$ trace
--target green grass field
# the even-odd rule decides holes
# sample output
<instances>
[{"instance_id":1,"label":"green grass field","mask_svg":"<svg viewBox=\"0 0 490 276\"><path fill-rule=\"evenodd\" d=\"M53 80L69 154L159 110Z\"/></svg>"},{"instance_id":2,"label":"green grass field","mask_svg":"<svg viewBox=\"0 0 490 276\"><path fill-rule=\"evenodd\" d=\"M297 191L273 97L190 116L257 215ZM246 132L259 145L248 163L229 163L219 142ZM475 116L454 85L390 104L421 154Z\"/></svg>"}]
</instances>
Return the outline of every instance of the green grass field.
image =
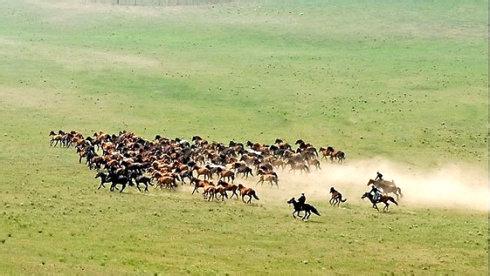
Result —
<instances>
[{"instance_id":1,"label":"green grass field","mask_svg":"<svg viewBox=\"0 0 490 276\"><path fill-rule=\"evenodd\" d=\"M151 139L156 133L171 137L189 137L197 134L216 141L251 140L269 143L279 136L291 141L300 137L317 145L331 144L347 152L348 161L380 157L418 168L435 168L448 163L459 163L485 170L487 166L488 86L487 39L488 1L353 1L299 0L227 1L208 5L116 6L106 1L0 0L0 205L0 274L65 273L220 273L276 273L421 273L488 274L488 212L400 206L387 214L377 214L366 205L352 203L341 209L328 208L325 202L316 202L323 216L304 224L293 220L284 202L259 202L251 207L231 200L223 204L205 202L187 192L161 192L117 194L97 189L93 174L77 162L74 150L50 149L47 134L52 129L78 130L88 134L100 130L111 132L127 129Z\"/></svg>"}]
</instances>

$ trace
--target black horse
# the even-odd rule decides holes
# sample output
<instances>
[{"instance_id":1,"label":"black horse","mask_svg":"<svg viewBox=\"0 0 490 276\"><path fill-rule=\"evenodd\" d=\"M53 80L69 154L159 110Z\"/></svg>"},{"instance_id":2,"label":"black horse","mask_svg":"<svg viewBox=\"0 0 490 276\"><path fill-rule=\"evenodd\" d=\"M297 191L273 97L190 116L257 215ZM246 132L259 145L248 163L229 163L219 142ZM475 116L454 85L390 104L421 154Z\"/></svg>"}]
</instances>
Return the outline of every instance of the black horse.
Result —
<instances>
[{"instance_id":1,"label":"black horse","mask_svg":"<svg viewBox=\"0 0 490 276\"><path fill-rule=\"evenodd\" d=\"M247 166L241 166L236 169L236 173L237 175L242 173L243 177L248 178L249 174L252 176L254 176L251 168Z\"/></svg>"},{"instance_id":2,"label":"black horse","mask_svg":"<svg viewBox=\"0 0 490 276\"><path fill-rule=\"evenodd\" d=\"M111 183L110 191L114 191L114 188L115 190L117 184L123 185L120 191L121 194L125 188L127 184L131 185L133 184L130 177L123 175L112 173L110 173L109 176Z\"/></svg>"},{"instance_id":3,"label":"black horse","mask_svg":"<svg viewBox=\"0 0 490 276\"><path fill-rule=\"evenodd\" d=\"M297 213L297 215L301 217L300 214L301 211L305 211L305 215L302 218L302 220L310 219L308 218L312 215L310 214L313 213L319 216L320 216L319 212L316 209L316 208L311 205L307 204L300 204L302 203L296 201L294 197L287 201L288 204L293 204L294 210L292 214L294 218L296 218L295 213Z\"/></svg>"},{"instance_id":4,"label":"black horse","mask_svg":"<svg viewBox=\"0 0 490 276\"><path fill-rule=\"evenodd\" d=\"M136 185L136 186L141 193L141 189L139 185L140 184L144 184L145 186L145 192L148 192L148 186L151 185L152 185L151 180L151 178L143 175L135 174L137 175L132 175L131 179L132 178L135 181Z\"/></svg>"},{"instance_id":5,"label":"black horse","mask_svg":"<svg viewBox=\"0 0 490 276\"><path fill-rule=\"evenodd\" d=\"M105 188L105 183L111 183L111 179L110 179L109 175L103 172L98 172L95 177L96 178L100 178L101 182L98 188L99 190L101 187Z\"/></svg>"}]
</instances>

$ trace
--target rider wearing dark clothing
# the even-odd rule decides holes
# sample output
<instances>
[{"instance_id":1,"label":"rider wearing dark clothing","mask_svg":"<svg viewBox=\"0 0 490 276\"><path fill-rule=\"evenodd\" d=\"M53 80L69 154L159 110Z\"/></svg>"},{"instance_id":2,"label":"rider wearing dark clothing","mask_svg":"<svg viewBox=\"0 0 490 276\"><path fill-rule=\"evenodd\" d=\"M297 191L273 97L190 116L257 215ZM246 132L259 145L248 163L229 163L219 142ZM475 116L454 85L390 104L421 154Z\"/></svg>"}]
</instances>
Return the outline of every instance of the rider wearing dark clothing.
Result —
<instances>
[{"instance_id":1,"label":"rider wearing dark clothing","mask_svg":"<svg viewBox=\"0 0 490 276\"><path fill-rule=\"evenodd\" d=\"M373 194L374 197L372 198L376 201L378 200L380 195L380 191L377 187L373 185L371 190L370 193Z\"/></svg>"},{"instance_id":2,"label":"rider wearing dark clothing","mask_svg":"<svg viewBox=\"0 0 490 276\"><path fill-rule=\"evenodd\" d=\"M383 175L379 172L377 172L377 177L376 175L375 181L381 180L379 181L383 180Z\"/></svg>"},{"instance_id":3,"label":"rider wearing dark clothing","mask_svg":"<svg viewBox=\"0 0 490 276\"><path fill-rule=\"evenodd\" d=\"M298 201L302 207L304 205L306 201L306 198L303 192L300 197L299 196Z\"/></svg>"}]
</instances>

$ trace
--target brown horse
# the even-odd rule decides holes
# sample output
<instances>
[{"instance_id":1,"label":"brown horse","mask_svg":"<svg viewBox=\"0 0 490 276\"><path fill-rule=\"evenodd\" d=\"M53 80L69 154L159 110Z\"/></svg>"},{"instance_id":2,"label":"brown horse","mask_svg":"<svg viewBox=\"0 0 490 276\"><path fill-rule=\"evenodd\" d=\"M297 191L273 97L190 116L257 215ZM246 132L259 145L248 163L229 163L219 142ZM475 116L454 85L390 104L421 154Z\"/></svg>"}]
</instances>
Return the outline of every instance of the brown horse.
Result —
<instances>
[{"instance_id":1,"label":"brown horse","mask_svg":"<svg viewBox=\"0 0 490 276\"><path fill-rule=\"evenodd\" d=\"M157 179L157 184L160 188L161 189L165 188L170 189L175 189L176 185L177 187L176 181L174 177L169 175L165 175Z\"/></svg>"},{"instance_id":2,"label":"brown horse","mask_svg":"<svg viewBox=\"0 0 490 276\"><path fill-rule=\"evenodd\" d=\"M367 186L373 185L378 188L382 189L384 193L388 194L389 193L393 193L397 198L398 201L400 197L403 197L403 195L400 188L396 186L394 181L380 180L376 180L370 179L367 184Z\"/></svg>"},{"instance_id":3,"label":"brown horse","mask_svg":"<svg viewBox=\"0 0 490 276\"><path fill-rule=\"evenodd\" d=\"M191 184L194 183L194 188L192 192L193 195L197 190L198 193L198 188L204 188L204 189L209 186L214 186L214 184L206 180L201 180L197 178L192 178L191 183Z\"/></svg>"},{"instance_id":4,"label":"brown horse","mask_svg":"<svg viewBox=\"0 0 490 276\"><path fill-rule=\"evenodd\" d=\"M226 179L228 181L234 182L235 177L235 173L232 171L228 170L224 170L220 172L219 178L220 180L222 179Z\"/></svg>"},{"instance_id":5,"label":"brown horse","mask_svg":"<svg viewBox=\"0 0 490 276\"><path fill-rule=\"evenodd\" d=\"M213 200L217 191L216 187L214 186L205 186L204 188L203 197L209 201Z\"/></svg>"},{"instance_id":6,"label":"brown horse","mask_svg":"<svg viewBox=\"0 0 490 276\"><path fill-rule=\"evenodd\" d=\"M318 170L321 170L320 163L320 161L314 158L312 159L308 159L307 161L308 165L313 166Z\"/></svg>"},{"instance_id":7,"label":"brown horse","mask_svg":"<svg viewBox=\"0 0 490 276\"><path fill-rule=\"evenodd\" d=\"M242 198L242 201L246 203L251 203L252 197L256 199L256 200L260 200L259 199L256 194L256 193L253 189L249 188L246 187L241 184L238 185L239 192ZM245 202L244 197L247 196L249 197L248 201L246 201Z\"/></svg>"},{"instance_id":8,"label":"brown horse","mask_svg":"<svg viewBox=\"0 0 490 276\"><path fill-rule=\"evenodd\" d=\"M371 193L367 192L366 193L365 192L361 198L362 199L363 199L367 197L371 202L373 204L373 208L379 211L378 207L377 206L378 203L383 203L385 204L385 208L384 206L383 211L388 211L389 205L389 200L397 205L399 205L398 204L393 197L390 196L380 195L378 200L376 201L375 202L374 197Z\"/></svg>"},{"instance_id":9,"label":"brown horse","mask_svg":"<svg viewBox=\"0 0 490 276\"><path fill-rule=\"evenodd\" d=\"M293 160L289 160L287 164L290 165L291 168L290 168L289 172L298 170L301 172L310 173L310 170L307 164L303 162L294 162Z\"/></svg>"},{"instance_id":10,"label":"brown horse","mask_svg":"<svg viewBox=\"0 0 490 276\"><path fill-rule=\"evenodd\" d=\"M220 199L217 197L220 197L223 202L225 197L228 198L227 191L226 193L226 188L222 186L217 186L215 189L215 190L214 194L216 199Z\"/></svg>"},{"instance_id":11,"label":"brown horse","mask_svg":"<svg viewBox=\"0 0 490 276\"><path fill-rule=\"evenodd\" d=\"M262 184L266 181L270 183L272 188L273 184L276 184L277 188L278 186L278 177L276 173L268 173L266 174L261 174L258 182L257 183L257 184L261 183Z\"/></svg>"},{"instance_id":12,"label":"brown horse","mask_svg":"<svg viewBox=\"0 0 490 276\"><path fill-rule=\"evenodd\" d=\"M342 199L342 194L339 192L333 187L331 187L330 190L331 196L331 200L330 198L329 203L333 206L338 205L336 206L340 206L340 203L346 201L346 199Z\"/></svg>"},{"instance_id":13,"label":"brown horse","mask_svg":"<svg viewBox=\"0 0 490 276\"><path fill-rule=\"evenodd\" d=\"M197 172L197 177L204 175L204 179L210 179L212 178L212 174L210 170L208 168L204 167L195 166L192 170Z\"/></svg>"},{"instance_id":14,"label":"brown horse","mask_svg":"<svg viewBox=\"0 0 490 276\"><path fill-rule=\"evenodd\" d=\"M338 151L333 148L334 147L328 146L327 148L326 148L321 147L320 150L321 154L322 152L322 158L327 159L327 157L330 157L330 159L332 162L336 159L339 163L343 162L345 159L345 153L342 151Z\"/></svg>"},{"instance_id":15,"label":"brown horse","mask_svg":"<svg viewBox=\"0 0 490 276\"><path fill-rule=\"evenodd\" d=\"M63 147L63 135L59 134L57 134L53 131L50 131L50 132L49 136L51 137L50 142L50 146L53 146L53 142L55 148L58 143L59 143L61 148L62 145Z\"/></svg>"},{"instance_id":16,"label":"brown horse","mask_svg":"<svg viewBox=\"0 0 490 276\"><path fill-rule=\"evenodd\" d=\"M237 189L238 191L238 186L233 184L230 184L219 179L218 184L219 185L225 188L226 191L230 191L232 192L232 196L231 194L230 199L235 195L237 199L238 198Z\"/></svg>"}]
</instances>

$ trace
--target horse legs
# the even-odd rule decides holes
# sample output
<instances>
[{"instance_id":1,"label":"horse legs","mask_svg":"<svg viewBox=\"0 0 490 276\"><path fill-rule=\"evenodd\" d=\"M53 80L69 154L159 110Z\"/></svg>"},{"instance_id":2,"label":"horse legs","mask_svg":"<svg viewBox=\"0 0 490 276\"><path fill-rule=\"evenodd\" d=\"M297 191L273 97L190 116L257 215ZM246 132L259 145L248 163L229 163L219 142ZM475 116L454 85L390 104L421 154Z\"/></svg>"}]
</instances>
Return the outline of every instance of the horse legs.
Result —
<instances>
[{"instance_id":1,"label":"horse legs","mask_svg":"<svg viewBox=\"0 0 490 276\"><path fill-rule=\"evenodd\" d=\"M389 205L388 201L387 203L386 201L385 206L383 209L383 211L388 211Z\"/></svg>"},{"instance_id":2,"label":"horse legs","mask_svg":"<svg viewBox=\"0 0 490 276\"><path fill-rule=\"evenodd\" d=\"M247 203L251 203L252 197L251 195L247 195L249 196L249 201L248 199Z\"/></svg>"},{"instance_id":3,"label":"horse legs","mask_svg":"<svg viewBox=\"0 0 490 276\"><path fill-rule=\"evenodd\" d=\"M378 210L379 213L379 209L376 204L373 204L373 208L377 210Z\"/></svg>"},{"instance_id":4,"label":"horse legs","mask_svg":"<svg viewBox=\"0 0 490 276\"><path fill-rule=\"evenodd\" d=\"M121 188L120 193L122 193L126 186L126 183L122 184L122 190Z\"/></svg>"},{"instance_id":5,"label":"horse legs","mask_svg":"<svg viewBox=\"0 0 490 276\"><path fill-rule=\"evenodd\" d=\"M307 216L311 213L307 210L305 210L305 214L302 219L303 221L309 218L309 216Z\"/></svg>"}]
</instances>

